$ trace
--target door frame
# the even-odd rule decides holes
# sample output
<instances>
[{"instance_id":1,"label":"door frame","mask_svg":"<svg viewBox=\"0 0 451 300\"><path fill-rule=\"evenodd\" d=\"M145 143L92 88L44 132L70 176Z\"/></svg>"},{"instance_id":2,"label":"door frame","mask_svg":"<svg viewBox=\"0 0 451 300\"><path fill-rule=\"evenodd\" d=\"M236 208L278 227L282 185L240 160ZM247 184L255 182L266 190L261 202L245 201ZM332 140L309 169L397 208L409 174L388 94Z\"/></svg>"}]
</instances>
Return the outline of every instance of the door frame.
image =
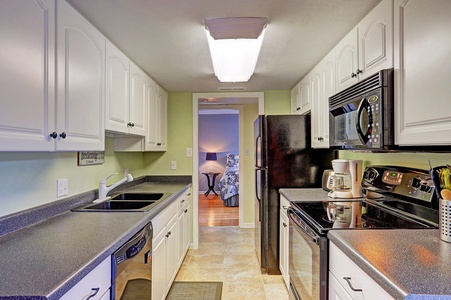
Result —
<instances>
[{"instance_id":1,"label":"door frame","mask_svg":"<svg viewBox=\"0 0 451 300\"><path fill-rule=\"evenodd\" d=\"M193 161L192 170L192 204L193 210L192 221L192 248L197 250L199 243L199 226L198 222L199 204L199 174L198 170L199 162L199 157L198 153L199 149L198 142L198 123L199 99L220 98L231 98L235 99L240 98L256 98L258 102L258 108L259 114L264 114L264 92L226 92L224 93L216 92L214 93L193 93L192 97L193 109L193 156L192 163ZM241 106L240 115L240 125L239 150L241 154L244 153L244 131L243 127L244 117L244 108ZM239 223L241 227L243 221L244 207L240 204ZM243 177L243 170L242 163L240 163L240 182ZM243 185L240 184L240 194L243 195ZM235 106L240 106L237 102Z\"/></svg>"}]
</instances>

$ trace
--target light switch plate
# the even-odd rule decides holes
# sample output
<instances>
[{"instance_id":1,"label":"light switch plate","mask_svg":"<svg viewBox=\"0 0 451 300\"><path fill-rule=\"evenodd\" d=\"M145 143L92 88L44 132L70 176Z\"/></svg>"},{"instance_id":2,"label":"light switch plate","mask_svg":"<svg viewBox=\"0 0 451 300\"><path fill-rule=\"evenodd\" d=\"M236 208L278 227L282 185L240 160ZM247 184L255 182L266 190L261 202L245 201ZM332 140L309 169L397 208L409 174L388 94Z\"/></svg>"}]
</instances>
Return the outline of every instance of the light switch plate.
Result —
<instances>
[{"instance_id":1,"label":"light switch plate","mask_svg":"<svg viewBox=\"0 0 451 300\"><path fill-rule=\"evenodd\" d=\"M177 161L171 161L171 167L170 165L171 169L172 170L176 170L177 167L176 162Z\"/></svg>"},{"instance_id":2,"label":"light switch plate","mask_svg":"<svg viewBox=\"0 0 451 300\"><path fill-rule=\"evenodd\" d=\"M64 196L68 194L68 179L60 179L58 180L57 181L57 197L59 197Z\"/></svg>"},{"instance_id":3,"label":"light switch plate","mask_svg":"<svg viewBox=\"0 0 451 300\"><path fill-rule=\"evenodd\" d=\"M192 157L192 148L187 148L186 151L186 156L188 157Z\"/></svg>"}]
</instances>

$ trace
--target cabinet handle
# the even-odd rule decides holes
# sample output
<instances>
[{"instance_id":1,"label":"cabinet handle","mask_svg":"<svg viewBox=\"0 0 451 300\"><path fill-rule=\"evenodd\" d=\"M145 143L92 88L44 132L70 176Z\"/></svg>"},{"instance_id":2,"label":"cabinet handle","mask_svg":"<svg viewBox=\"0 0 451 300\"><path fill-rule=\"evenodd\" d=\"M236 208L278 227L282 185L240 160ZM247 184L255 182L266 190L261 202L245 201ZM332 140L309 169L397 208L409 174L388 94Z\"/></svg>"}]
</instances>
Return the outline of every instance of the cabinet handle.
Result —
<instances>
[{"instance_id":1,"label":"cabinet handle","mask_svg":"<svg viewBox=\"0 0 451 300\"><path fill-rule=\"evenodd\" d=\"M287 210L287 207L283 205L282 208L285 210Z\"/></svg>"},{"instance_id":2,"label":"cabinet handle","mask_svg":"<svg viewBox=\"0 0 451 300\"><path fill-rule=\"evenodd\" d=\"M131 127L134 127L136 125L133 123L131 123Z\"/></svg>"},{"instance_id":3,"label":"cabinet handle","mask_svg":"<svg viewBox=\"0 0 451 300\"><path fill-rule=\"evenodd\" d=\"M351 78L353 78L357 77L357 73L356 75L354 72L351 74Z\"/></svg>"},{"instance_id":4,"label":"cabinet handle","mask_svg":"<svg viewBox=\"0 0 451 300\"><path fill-rule=\"evenodd\" d=\"M92 288L92 292L88 297L86 300L88 300L92 298L97 295L98 291L99 293L100 288Z\"/></svg>"},{"instance_id":5,"label":"cabinet handle","mask_svg":"<svg viewBox=\"0 0 451 300\"><path fill-rule=\"evenodd\" d=\"M322 137L318 137L318 141L320 141L320 142L324 140L324 138Z\"/></svg>"},{"instance_id":6,"label":"cabinet handle","mask_svg":"<svg viewBox=\"0 0 451 300\"><path fill-rule=\"evenodd\" d=\"M298 111L302 108L298 107L297 106L296 111Z\"/></svg>"},{"instance_id":7,"label":"cabinet handle","mask_svg":"<svg viewBox=\"0 0 451 300\"><path fill-rule=\"evenodd\" d=\"M187 213L188 211L188 209L185 209L184 213Z\"/></svg>"},{"instance_id":8,"label":"cabinet handle","mask_svg":"<svg viewBox=\"0 0 451 300\"><path fill-rule=\"evenodd\" d=\"M351 282L351 277L343 277L343 278L348 284L351 289L352 290L356 292L360 292L364 291L362 289L358 289L354 288Z\"/></svg>"},{"instance_id":9,"label":"cabinet handle","mask_svg":"<svg viewBox=\"0 0 451 300\"><path fill-rule=\"evenodd\" d=\"M183 199L179 202L182 203L186 202L185 201L185 199Z\"/></svg>"},{"instance_id":10,"label":"cabinet handle","mask_svg":"<svg viewBox=\"0 0 451 300\"><path fill-rule=\"evenodd\" d=\"M65 139L67 135L65 134L67 133L63 132L59 135L62 139Z\"/></svg>"},{"instance_id":11,"label":"cabinet handle","mask_svg":"<svg viewBox=\"0 0 451 300\"><path fill-rule=\"evenodd\" d=\"M284 221L283 223L283 226L286 227L287 227L287 225Z\"/></svg>"},{"instance_id":12,"label":"cabinet handle","mask_svg":"<svg viewBox=\"0 0 451 300\"><path fill-rule=\"evenodd\" d=\"M187 193L188 198L190 195L191 197L191 193Z\"/></svg>"},{"instance_id":13,"label":"cabinet handle","mask_svg":"<svg viewBox=\"0 0 451 300\"><path fill-rule=\"evenodd\" d=\"M50 137L54 139L56 139L58 135L57 134L56 132L51 132L53 133L49 134Z\"/></svg>"},{"instance_id":14,"label":"cabinet handle","mask_svg":"<svg viewBox=\"0 0 451 300\"><path fill-rule=\"evenodd\" d=\"M129 122L128 124L127 122L127 127L134 127L134 123Z\"/></svg>"},{"instance_id":15,"label":"cabinet handle","mask_svg":"<svg viewBox=\"0 0 451 300\"><path fill-rule=\"evenodd\" d=\"M161 143L157 143L157 146L161 146Z\"/></svg>"},{"instance_id":16,"label":"cabinet handle","mask_svg":"<svg viewBox=\"0 0 451 300\"><path fill-rule=\"evenodd\" d=\"M171 234L171 231L169 231L166 236L167 239Z\"/></svg>"},{"instance_id":17,"label":"cabinet handle","mask_svg":"<svg viewBox=\"0 0 451 300\"><path fill-rule=\"evenodd\" d=\"M356 74L361 74L362 72L362 70L358 69L356 70Z\"/></svg>"}]
</instances>

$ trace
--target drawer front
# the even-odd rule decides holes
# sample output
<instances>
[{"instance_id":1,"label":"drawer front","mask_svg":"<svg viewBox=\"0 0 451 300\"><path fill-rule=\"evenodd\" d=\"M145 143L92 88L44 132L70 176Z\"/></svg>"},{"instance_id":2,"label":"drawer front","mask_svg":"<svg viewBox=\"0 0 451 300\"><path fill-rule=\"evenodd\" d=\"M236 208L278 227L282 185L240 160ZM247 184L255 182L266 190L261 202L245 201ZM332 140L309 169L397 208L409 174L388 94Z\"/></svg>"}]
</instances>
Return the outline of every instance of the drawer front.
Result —
<instances>
[{"instance_id":1,"label":"drawer front","mask_svg":"<svg viewBox=\"0 0 451 300\"><path fill-rule=\"evenodd\" d=\"M177 215L178 207L179 198L174 201L167 207L155 217L152 219L153 233L154 236L158 235L158 234L166 225L171 219L173 217Z\"/></svg>"},{"instance_id":2,"label":"drawer front","mask_svg":"<svg viewBox=\"0 0 451 300\"><path fill-rule=\"evenodd\" d=\"M363 299L367 300L372 299L376 300L389 299L394 299L367 274L359 267L334 244L331 241L330 246L330 254L329 267L330 271L348 294L354 299Z\"/></svg>"},{"instance_id":3,"label":"drawer front","mask_svg":"<svg viewBox=\"0 0 451 300\"><path fill-rule=\"evenodd\" d=\"M80 281L72 288L65 294L59 299L64 300L83 300L87 299L94 300L101 299L104 294L109 290L111 283L111 257L109 256L93 270L89 273Z\"/></svg>"}]
</instances>

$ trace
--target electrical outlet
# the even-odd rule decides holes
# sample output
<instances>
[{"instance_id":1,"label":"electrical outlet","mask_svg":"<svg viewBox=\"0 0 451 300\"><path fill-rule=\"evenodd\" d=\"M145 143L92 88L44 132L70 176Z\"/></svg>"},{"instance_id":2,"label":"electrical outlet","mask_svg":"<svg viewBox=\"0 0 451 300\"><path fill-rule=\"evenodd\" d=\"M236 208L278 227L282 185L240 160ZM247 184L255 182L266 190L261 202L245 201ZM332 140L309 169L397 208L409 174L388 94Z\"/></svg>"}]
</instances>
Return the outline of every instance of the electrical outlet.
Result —
<instances>
[{"instance_id":1,"label":"electrical outlet","mask_svg":"<svg viewBox=\"0 0 451 300\"><path fill-rule=\"evenodd\" d=\"M68 179L60 179L58 180L57 181L57 197L59 197L64 196L68 194Z\"/></svg>"},{"instance_id":2,"label":"electrical outlet","mask_svg":"<svg viewBox=\"0 0 451 300\"><path fill-rule=\"evenodd\" d=\"M186 156L188 157L192 157L192 148L187 148L186 151Z\"/></svg>"},{"instance_id":3,"label":"electrical outlet","mask_svg":"<svg viewBox=\"0 0 451 300\"><path fill-rule=\"evenodd\" d=\"M177 167L176 162L177 161L171 161L171 167L170 165L171 169L172 170L176 170Z\"/></svg>"}]
</instances>

